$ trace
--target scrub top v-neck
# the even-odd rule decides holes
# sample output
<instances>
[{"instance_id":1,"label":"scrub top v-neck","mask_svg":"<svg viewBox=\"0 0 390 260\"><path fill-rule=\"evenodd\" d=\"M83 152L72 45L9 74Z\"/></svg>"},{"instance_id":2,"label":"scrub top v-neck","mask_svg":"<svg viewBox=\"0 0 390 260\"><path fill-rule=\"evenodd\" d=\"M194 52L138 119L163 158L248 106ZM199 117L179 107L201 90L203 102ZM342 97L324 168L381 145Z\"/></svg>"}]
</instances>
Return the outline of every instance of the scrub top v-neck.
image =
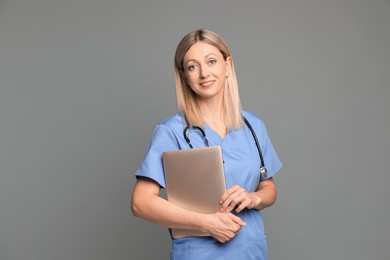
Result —
<instances>
[{"instance_id":1,"label":"scrub top v-neck","mask_svg":"<svg viewBox=\"0 0 390 260\"><path fill-rule=\"evenodd\" d=\"M266 238L263 223L263 217L260 211L252 209L246 209L239 213L231 212L247 223L232 240L225 243L220 243L212 237L195 237L172 239L171 259L183 259L187 260L196 259L267 259L267 251ZM204 128L210 146L221 146L223 155L226 184L227 189L235 185L239 185L249 192L254 192L258 186L259 182L264 180L260 173L260 161L257 149L250 130L245 125L240 129L227 132L224 138L206 124ZM177 113L156 126L150 145L143 161L134 175L149 178L157 182L161 187L165 188L165 181L162 160L162 153L169 150L190 149L183 136L183 130L186 124L181 114ZM272 178L281 167L281 163L272 145L263 122L260 118L253 114L243 111L242 113L250 123L255 131L260 143L268 173L267 178ZM187 134L191 141L193 147L205 147L200 131L191 129Z\"/></svg>"}]
</instances>

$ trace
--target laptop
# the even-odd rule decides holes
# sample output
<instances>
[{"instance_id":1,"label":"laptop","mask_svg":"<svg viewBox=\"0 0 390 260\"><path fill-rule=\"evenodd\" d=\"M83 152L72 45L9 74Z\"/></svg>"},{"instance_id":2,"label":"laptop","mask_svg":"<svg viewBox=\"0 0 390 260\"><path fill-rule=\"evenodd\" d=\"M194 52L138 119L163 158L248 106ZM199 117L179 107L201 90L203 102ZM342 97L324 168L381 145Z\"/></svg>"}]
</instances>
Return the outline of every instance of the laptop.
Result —
<instances>
[{"instance_id":1,"label":"laptop","mask_svg":"<svg viewBox=\"0 0 390 260\"><path fill-rule=\"evenodd\" d=\"M197 148L182 150L167 151L163 153L163 162L165 174L167 196L167 200L182 208L195 212L207 214L218 212L220 209L219 201L226 188L222 151L220 146L210 146L212 147ZM179 229L171 229L171 233L174 238L179 238L193 236L210 236L209 233L197 230Z\"/></svg>"}]
</instances>

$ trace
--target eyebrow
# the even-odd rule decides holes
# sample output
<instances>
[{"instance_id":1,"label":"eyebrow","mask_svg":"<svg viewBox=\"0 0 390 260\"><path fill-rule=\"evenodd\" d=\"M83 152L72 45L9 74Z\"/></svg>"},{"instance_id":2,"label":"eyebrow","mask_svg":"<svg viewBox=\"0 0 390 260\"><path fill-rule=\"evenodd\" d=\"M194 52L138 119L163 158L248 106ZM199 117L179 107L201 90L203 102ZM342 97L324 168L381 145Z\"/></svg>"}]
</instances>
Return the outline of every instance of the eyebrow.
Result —
<instances>
[{"instance_id":1,"label":"eyebrow","mask_svg":"<svg viewBox=\"0 0 390 260\"><path fill-rule=\"evenodd\" d=\"M193 61L198 62L198 61L194 59L190 59L186 61L185 64L188 64L188 62ZM211 55L215 55L216 57L216 54L214 53L210 53L206 55L205 58L209 57Z\"/></svg>"}]
</instances>

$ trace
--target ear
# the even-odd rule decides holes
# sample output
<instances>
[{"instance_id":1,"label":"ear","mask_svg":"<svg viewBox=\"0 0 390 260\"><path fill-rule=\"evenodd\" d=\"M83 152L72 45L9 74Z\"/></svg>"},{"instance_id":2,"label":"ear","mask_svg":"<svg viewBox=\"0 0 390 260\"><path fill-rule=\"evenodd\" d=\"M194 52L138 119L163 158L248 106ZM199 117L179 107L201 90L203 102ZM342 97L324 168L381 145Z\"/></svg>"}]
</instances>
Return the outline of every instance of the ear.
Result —
<instances>
[{"instance_id":1,"label":"ear","mask_svg":"<svg viewBox=\"0 0 390 260\"><path fill-rule=\"evenodd\" d=\"M226 58L226 76L229 76L231 74L232 62L231 58L230 56Z\"/></svg>"}]
</instances>

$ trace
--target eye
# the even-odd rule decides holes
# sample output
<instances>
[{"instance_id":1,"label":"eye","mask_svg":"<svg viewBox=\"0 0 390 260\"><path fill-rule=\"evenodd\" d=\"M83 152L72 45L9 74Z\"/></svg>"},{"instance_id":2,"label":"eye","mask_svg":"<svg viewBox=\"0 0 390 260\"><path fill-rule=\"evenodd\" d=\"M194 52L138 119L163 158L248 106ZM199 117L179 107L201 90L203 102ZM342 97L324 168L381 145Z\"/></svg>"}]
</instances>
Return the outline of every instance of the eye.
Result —
<instances>
[{"instance_id":1,"label":"eye","mask_svg":"<svg viewBox=\"0 0 390 260\"><path fill-rule=\"evenodd\" d=\"M197 67L197 65L190 65L190 67L189 65L187 69L190 71L195 70Z\"/></svg>"},{"instance_id":2,"label":"eye","mask_svg":"<svg viewBox=\"0 0 390 260\"><path fill-rule=\"evenodd\" d=\"M213 64L217 63L217 60L213 59L208 61L209 64Z\"/></svg>"}]
</instances>

